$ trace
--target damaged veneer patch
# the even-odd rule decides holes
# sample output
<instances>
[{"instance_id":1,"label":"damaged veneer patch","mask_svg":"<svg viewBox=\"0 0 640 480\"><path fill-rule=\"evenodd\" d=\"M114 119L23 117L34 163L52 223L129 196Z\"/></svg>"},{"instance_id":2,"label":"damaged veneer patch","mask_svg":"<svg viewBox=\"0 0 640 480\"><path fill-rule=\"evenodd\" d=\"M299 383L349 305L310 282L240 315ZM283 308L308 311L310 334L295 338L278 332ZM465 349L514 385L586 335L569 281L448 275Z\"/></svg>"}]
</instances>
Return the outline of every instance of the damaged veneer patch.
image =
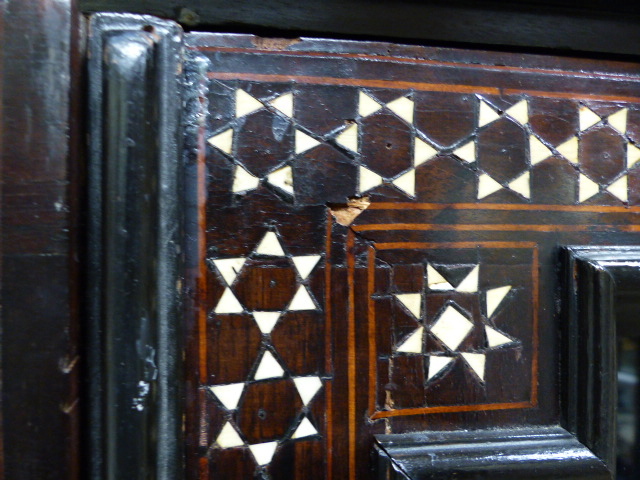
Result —
<instances>
[{"instance_id":1,"label":"damaged veneer patch","mask_svg":"<svg viewBox=\"0 0 640 480\"><path fill-rule=\"evenodd\" d=\"M362 212L368 208L371 203L369 197L352 197L354 198L349 198L346 204L329 204L328 207L330 212L338 224L345 226L349 226Z\"/></svg>"}]
</instances>

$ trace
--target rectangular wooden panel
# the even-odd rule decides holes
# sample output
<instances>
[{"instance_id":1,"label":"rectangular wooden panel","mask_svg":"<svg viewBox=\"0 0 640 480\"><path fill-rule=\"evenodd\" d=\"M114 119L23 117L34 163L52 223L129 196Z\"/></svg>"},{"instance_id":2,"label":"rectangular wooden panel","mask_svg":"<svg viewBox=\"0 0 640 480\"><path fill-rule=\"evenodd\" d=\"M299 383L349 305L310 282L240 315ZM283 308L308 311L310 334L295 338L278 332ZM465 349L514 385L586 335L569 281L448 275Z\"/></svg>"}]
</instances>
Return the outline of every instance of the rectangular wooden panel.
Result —
<instances>
[{"instance_id":1,"label":"rectangular wooden panel","mask_svg":"<svg viewBox=\"0 0 640 480\"><path fill-rule=\"evenodd\" d=\"M560 420L558 282L559 245L568 244L636 244L640 227L640 85L632 64L324 40L269 41L250 36L189 34L186 41L191 52L208 60L208 91L202 95L202 120L190 153L193 230L188 247L190 305L188 311L188 478L356 479L370 476L373 434L559 424Z\"/></svg>"}]
</instances>

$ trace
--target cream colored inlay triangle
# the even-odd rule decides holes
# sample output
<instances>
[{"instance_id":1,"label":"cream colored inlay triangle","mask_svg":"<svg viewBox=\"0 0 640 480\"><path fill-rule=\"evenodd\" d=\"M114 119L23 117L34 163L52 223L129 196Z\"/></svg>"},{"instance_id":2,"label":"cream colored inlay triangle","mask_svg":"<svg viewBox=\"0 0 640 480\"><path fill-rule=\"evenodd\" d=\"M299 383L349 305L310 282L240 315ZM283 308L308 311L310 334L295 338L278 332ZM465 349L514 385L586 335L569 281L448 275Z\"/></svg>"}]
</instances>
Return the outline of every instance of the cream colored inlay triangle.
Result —
<instances>
[{"instance_id":1,"label":"cream colored inlay triangle","mask_svg":"<svg viewBox=\"0 0 640 480\"><path fill-rule=\"evenodd\" d=\"M489 347L496 347L513 342L513 340L506 336L489 326L485 326L485 330Z\"/></svg>"},{"instance_id":2,"label":"cream colored inlay triangle","mask_svg":"<svg viewBox=\"0 0 640 480\"><path fill-rule=\"evenodd\" d=\"M308 150L320 144L320 142L312 137L308 135L300 130L296 129L295 136L295 153L299 154Z\"/></svg>"},{"instance_id":3,"label":"cream colored inlay triangle","mask_svg":"<svg viewBox=\"0 0 640 480\"><path fill-rule=\"evenodd\" d=\"M382 184L383 180L381 176L366 168L360 165L359 170L359 189L361 193L376 187Z\"/></svg>"},{"instance_id":4,"label":"cream colored inlay triangle","mask_svg":"<svg viewBox=\"0 0 640 480\"><path fill-rule=\"evenodd\" d=\"M291 438L293 439L302 438L318 434L318 432L308 419L307 417L304 417L302 421L293 434Z\"/></svg>"},{"instance_id":5,"label":"cream colored inlay triangle","mask_svg":"<svg viewBox=\"0 0 640 480\"><path fill-rule=\"evenodd\" d=\"M242 268L246 260L243 256L239 258L221 259L212 260L214 264L220 273L223 277L227 285L231 286L235 280L236 277Z\"/></svg>"},{"instance_id":6,"label":"cream colored inlay triangle","mask_svg":"<svg viewBox=\"0 0 640 480\"><path fill-rule=\"evenodd\" d=\"M312 310L316 310L316 306L304 285L300 285L297 292L289 306L288 310L293 311Z\"/></svg>"},{"instance_id":7,"label":"cream colored inlay triangle","mask_svg":"<svg viewBox=\"0 0 640 480\"><path fill-rule=\"evenodd\" d=\"M528 112L528 104L527 100L522 100L506 110L505 114L509 116L524 126L529 121Z\"/></svg>"},{"instance_id":8,"label":"cream colored inlay triangle","mask_svg":"<svg viewBox=\"0 0 640 480\"><path fill-rule=\"evenodd\" d=\"M222 449L238 447L244 445L244 443L235 429L231 423L227 422L223 427L221 431L216 440L216 442Z\"/></svg>"},{"instance_id":9,"label":"cream colored inlay triangle","mask_svg":"<svg viewBox=\"0 0 640 480\"><path fill-rule=\"evenodd\" d=\"M243 308L229 287L226 287L214 311L216 314L243 313Z\"/></svg>"},{"instance_id":10,"label":"cream colored inlay triangle","mask_svg":"<svg viewBox=\"0 0 640 480\"><path fill-rule=\"evenodd\" d=\"M227 410L232 410L236 409L245 386L245 383L234 383L234 384L214 386L210 387L210 391L214 394Z\"/></svg>"},{"instance_id":11,"label":"cream colored inlay triangle","mask_svg":"<svg viewBox=\"0 0 640 480\"><path fill-rule=\"evenodd\" d=\"M278 188L291 195L295 194L294 193L293 182L292 169L290 166L286 166L271 173L267 176L267 181L274 186Z\"/></svg>"},{"instance_id":12,"label":"cream colored inlay triangle","mask_svg":"<svg viewBox=\"0 0 640 480\"><path fill-rule=\"evenodd\" d=\"M443 356L430 356L429 359L428 376L427 380L431 380L435 376L437 375L449 365L453 361L453 357Z\"/></svg>"},{"instance_id":13,"label":"cream colored inlay triangle","mask_svg":"<svg viewBox=\"0 0 640 480\"><path fill-rule=\"evenodd\" d=\"M451 350L456 350L460 344L472 329L473 324L456 309L448 305L431 328L431 332Z\"/></svg>"},{"instance_id":14,"label":"cream colored inlay triangle","mask_svg":"<svg viewBox=\"0 0 640 480\"><path fill-rule=\"evenodd\" d=\"M293 93L288 93L280 96L270 102L271 105L285 115L289 117L293 117L293 107L294 109L293 100Z\"/></svg>"},{"instance_id":15,"label":"cream colored inlay triangle","mask_svg":"<svg viewBox=\"0 0 640 480\"><path fill-rule=\"evenodd\" d=\"M259 380L273 378L278 378L284 376L284 371L282 367L279 363L274 357L271 352L267 350L264 353L257 370L254 376L254 380Z\"/></svg>"},{"instance_id":16,"label":"cream colored inlay triangle","mask_svg":"<svg viewBox=\"0 0 640 480\"><path fill-rule=\"evenodd\" d=\"M335 139L337 143L345 148L350 150L354 152L358 152L358 128L357 124L352 124L342 131Z\"/></svg>"},{"instance_id":17,"label":"cream colored inlay triangle","mask_svg":"<svg viewBox=\"0 0 640 480\"><path fill-rule=\"evenodd\" d=\"M490 289L486 291L486 304L487 316L490 317L495 311L509 292L511 290L511 286L497 287L499 288Z\"/></svg>"},{"instance_id":18,"label":"cream colored inlay triangle","mask_svg":"<svg viewBox=\"0 0 640 480\"><path fill-rule=\"evenodd\" d=\"M263 104L245 91L241 89L236 89L236 118L249 114L262 108Z\"/></svg>"},{"instance_id":19,"label":"cream colored inlay triangle","mask_svg":"<svg viewBox=\"0 0 640 480\"><path fill-rule=\"evenodd\" d=\"M415 331L407 338L397 347L397 352L410 353L422 353L423 345L423 337L424 327L420 327Z\"/></svg>"},{"instance_id":20,"label":"cream colored inlay triangle","mask_svg":"<svg viewBox=\"0 0 640 480\"><path fill-rule=\"evenodd\" d=\"M539 163L552 155L552 151L543 143L539 139L531 134L529 143L530 149L530 160L532 165Z\"/></svg>"},{"instance_id":21,"label":"cream colored inlay triangle","mask_svg":"<svg viewBox=\"0 0 640 480\"><path fill-rule=\"evenodd\" d=\"M399 177L393 180L392 183L401 190L410 196L415 197L415 169L411 169Z\"/></svg>"},{"instance_id":22,"label":"cream colored inlay triangle","mask_svg":"<svg viewBox=\"0 0 640 480\"><path fill-rule=\"evenodd\" d=\"M429 264L427 264L427 281L429 289L434 290L454 290L453 286L433 267Z\"/></svg>"},{"instance_id":23,"label":"cream colored inlay triangle","mask_svg":"<svg viewBox=\"0 0 640 480\"><path fill-rule=\"evenodd\" d=\"M223 132L209 138L207 141L209 144L219 149L223 152L229 155L233 154L232 153L233 135L233 129L228 129Z\"/></svg>"},{"instance_id":24,"label":"cream colored inlay triangle","mask_svg":"<svg viewBox=\"0 0 640 480\"><path fill-rule=\"evenodd\" d=\"M578 155L579 149L578 137L575 136L561 144L556 147L556 150L564 157L571 162L575 164L579 161Z\"/></svg>"},{"instance_id":25,"label":"cream colored inlay triangle","mask_svg":"<svg viewBox=\"0 0 640 480\"><path fill-rule=\"evenodd\" d=\"M469 353L460 353L466 362L471 368L474 373L482 380L484 381L485 365L486 358L485 354Z\"/></svg>"},{"instance_id":26,"label":"cream colored inlay triangle","mask_svg":"<svg viewBox=\"0 0 640 480\"><path fill-rule=\"evenodd\" d=\"M362 117L368 116L382 108L382 106L375 100L367 94L361 91L359 93L359 115Z\"/></svg>"},{"instance_id":27,"label":"cream colored inlay triangle","mask_svg":"<svg viewBox=\"0 0 640 480\"><path fill-rule=\"evenodd\" d=\"M421 299L422 297L420 293L413 293L409 294L395 294L395 296L401 304L405 306L412 314L412 315L418 319L421 317Z\"/></svg>"},{"instance_id":28,"label":"cream colored inlay triangle","mask_svg":"<svg viewBox=\"0 0 640 480\"><path fill-rule=\"evenodd\" d=\"M256 189L259 185L259 178L253 175L246 170L241 166L237 165L235 169L234 182L233 180L232 191L236 193Z\"/></svg>"},{"instance_id":29,"label":"cream colored inlay triangle","mask_svg":"<svg viewBox=\"0 0 640 480\"><path fill-rule=\"evenodd\" d=\"M295 266L301 278L305 280L318 263L320 259L320 255L309 255L307 256L296 256L292 257Z\"/></svg>"},{"instance_id":30,"label":"cream colored inlay triangle","mask_svg":"<svg viewBox=\"0 0 640 480\"><path fill-rule=\"evenodd\" d=\"M259 444L249 445L249 448L255 459L257 464L260 466L266 465L270 463L274 455L278 445L278 441L273 441L271 442L261 443Z\"/></svg>"},{"instance_id":31,"label":"cream colored inlay triangle","mask_svg":"<svg viewBox=\"0 0 640 480\"><path fill-rule=\"evenodd\" d=\"M415 136L414 151L414 168L424 163L438 153L436 149L419 138Z\"/></svg>"},{"instance_id":32,"label":"cream colored inlay triangle","mask_svg":"<svg viewBox=\"0 0 640 480\"><path fill-rule=\"evenodd\" d=\"M620 133L625 135L627 128L628 108L624 108L613 114L608 117L608 123Z\"/></svg>"},{"instance_id":33,"label":"cream colored inlay triangle","mask_svg":"<svg viewBox=\"0 0 640 480\"><path fill-rule=\"evenodd\" d=\"M530 172L526 171L514 180L510 181L508 185L510 189L518 193L528 199L530 199Z\"/></svg>"},{"instance_id":34,"label":"cream colored inlay triangle","mask_svg":"<svg viewBox=\"0 0 640 480\"><path fill-rule=\"evenodd\" d=\"M490 106L483 100L481 98L480 103L479 112L478 127L482 127L500 118L500 115Z\"/></svg>"},{"instance_id":35,"label":"cream colored inlay triangle","mask_svg":"<svg viewBox=\"0 0 640 480\"><path fill-rule=\"evenodd\" d=\"M628 142L627 147L627 168L630 168L637 163L640 159L640 148Z\"/></svg>"},{"instance_id":36,"label":"cream colored inlay triangle","mask_svg":"<svg viewBox=\"0 0 640 480\"><path fill-rule=\"evenodd\" d=\"M624 202L628 202L628 176L624 175L617 180L610 184L606 189L608 191L619 199Z\"/></svg>"},{"instance_id":37,"label":"cream colored inlay triangle","mask_svg":"<svg viewBox=\"0 0 640 480\"><path fill-rule=\"evenodd\" d=\"M587 107L582 105L579 110L579 118L580 132L587 129L601 121L601 117L599 116Z\"/></svg>"},{"instance_id":38,"label":"cream colored inlay triangle","mask_svg":"<svg viewBox=\"0 0 640 480\"><path fill-rule=\"evenodd\" d=\"M413 123L414 111L414 102L408 98L402 97L386 104L386 107L408 123L411 124Z\"/></svg>"},{"instance_id":39,"label":"cream colored inlay triangle","mask_svg":"<svg viewBox=\"0 0 640 480\"><path fill-rule=\"evenodd\" d=\"M293 379L294 383L302 401L305 406L311 401L322 386L322 383L319 377L315 376L310 376L308 377L298 377Z\"/></svg>"},{"instance_id":40,"label":"cream colored inlay triangle","mask_svg":"<svg viewBox=\"0 0 640 480\"><path fill-rule=\"evenodd\" d=\"M270 334L277 322L281 315L281 312L258 311L254 311L252 314L257 325L260 330L263 334Z\"/></svg>"},{"instance_id":41,"label":"cream colored inlay triangle","mask_svg":"<svg viewBox=\"0 0 640 480\"><path fill-rule=\"evenodd\" d=\"M483 173L478 178L478 193L477 198L480 199L484 198L493 193L503 188L499 183L487 174Z\"/></svg>"},{"instance_id":42,"label":"cream colored inlay triangle","mask_svg":"<svg viewBox=\"0 0 640 480\"><path fill-rule=\"evenodd\" d=\"M479 265L476 265L457 287L455 291L462 292L469 292L467 293L477 292L478 288L479 274Z\"/></svg>"},{"instance_id":43,"label":"cream colored inlay triangle","mask_svg":"<svg viewBox=\"0 0 640 480\"><path fill-rule=\"evenodd\" d=\"M579 202L583 202L595 195L599 192L599 185L593 181L583 174L579 174Z\"/></svg>"},{"instance_id":44,"label":"cream colored inlay triangle","mask_svg":"<svg viewBox=\"0 0 640 480\"><path fill-rule=\"evenodd\" d=\"M474 141L473 140L454 150L453 153L461 159L469 163L475 162L476 158L476 150Z\"/></svg>"},{"instance_id":45,"label":"cream colored inlay triangle","mask_svg":"<svg viewBox=\"0 0 640 480\"><path fill-rule=\"evenodd\" d=\"M261 255L276 256L286 256L277 237L275 232L268 231L265 235L258 246L255 251L256 253Z\"/></svg>"}]
</instances>

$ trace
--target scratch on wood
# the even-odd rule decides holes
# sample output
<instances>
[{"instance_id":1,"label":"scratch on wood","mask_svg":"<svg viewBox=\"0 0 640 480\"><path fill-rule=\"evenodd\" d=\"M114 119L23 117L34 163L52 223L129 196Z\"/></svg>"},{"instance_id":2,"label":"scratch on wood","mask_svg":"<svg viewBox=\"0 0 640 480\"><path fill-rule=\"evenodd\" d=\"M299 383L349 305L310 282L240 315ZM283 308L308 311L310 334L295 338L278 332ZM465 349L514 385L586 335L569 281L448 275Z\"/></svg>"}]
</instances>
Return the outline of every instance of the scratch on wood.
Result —
<instances>
[{"instance_id":1,"label":"scratch on wood","mask_svg":"<svg viewBox=\"0 0 640 480\"><path fill-rule=\"evenodd\" d=\"M252 42L257 48L267 50L284 50L291 46L296 44L302 41L298 38L293 39L281 38L275 38L253 37Z\"/></svg>"}]
</instances>

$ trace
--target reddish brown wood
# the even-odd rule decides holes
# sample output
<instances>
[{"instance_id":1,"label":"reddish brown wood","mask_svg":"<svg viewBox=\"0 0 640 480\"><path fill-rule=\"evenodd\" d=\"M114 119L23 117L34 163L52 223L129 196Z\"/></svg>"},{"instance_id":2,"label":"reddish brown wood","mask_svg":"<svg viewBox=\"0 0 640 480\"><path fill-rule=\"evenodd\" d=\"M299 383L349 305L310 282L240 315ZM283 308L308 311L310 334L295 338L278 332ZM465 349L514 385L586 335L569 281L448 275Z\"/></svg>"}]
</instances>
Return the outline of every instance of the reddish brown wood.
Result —
<instances>
[{"instance_id":1,"label":"reddish brown wood","mask_svg":"<svg viewBox=\"0 0 640 480\"><path fill-rule=\"evenodd\" d=\"M34 1L5 1L0 18L3 60L0 122L2 162L2 366L3 468L5 478L80 479L80 394L79 373L82 363L78 340L78 303L80 250L78 246L78 225L82 200L82 170L78 147L79 129L82 122L79 88L82 78L80 64L80 21L72 1Z\"/></svg>"}]
</instances>

